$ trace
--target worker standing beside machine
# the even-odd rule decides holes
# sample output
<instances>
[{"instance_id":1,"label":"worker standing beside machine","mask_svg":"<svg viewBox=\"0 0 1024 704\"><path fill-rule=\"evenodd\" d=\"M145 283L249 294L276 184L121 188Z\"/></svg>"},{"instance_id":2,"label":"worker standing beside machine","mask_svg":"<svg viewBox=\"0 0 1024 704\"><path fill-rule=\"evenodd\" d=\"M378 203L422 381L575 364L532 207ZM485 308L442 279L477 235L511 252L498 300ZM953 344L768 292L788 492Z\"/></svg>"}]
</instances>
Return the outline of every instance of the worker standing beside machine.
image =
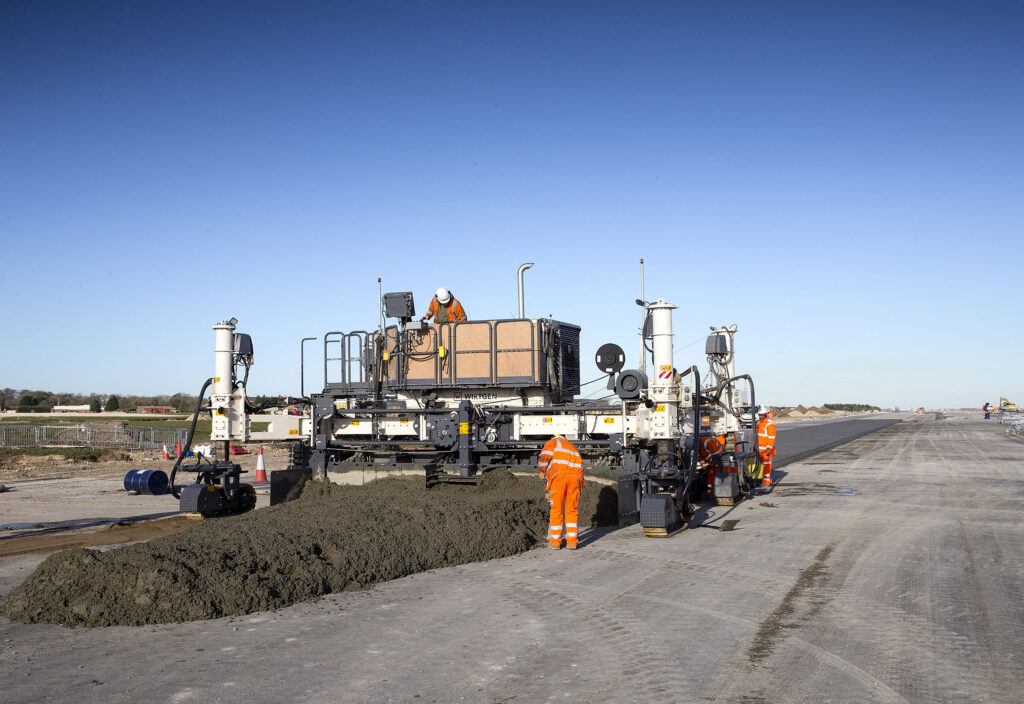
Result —
<instances>
[{"instance_id":1,"label":"worker standing beside machine","mask_svg":"<svg viewBox=\"0 0 1024 704\"><path fill-rule=\"evenodd\" d=\"M574 551L578 545L578 510L580 495L584 482L583 476L582 457L573 444L556 433L544 446L539 456L538 466L541 478L545 480L545 488L550 504L550 513L548 542L550 549L560 549L563 535L562 531L564 521L566 547Z\"/></svg>"},{"instance_id":2,"label":"worker standing beside machine","mask_svg":"<svg viewBox=\"0 0 1024 704\"><path fill-rule=\"evenodd\" d=\"M467 320L467 316L462 305L451 293L448 289L442 287L437 289L431 302L427 314L420 320L428 320L432 318L435 323L446 323Z\"/></svg>"},{"instance_id":3,"label":"worker standing beside machine","mask_svg":"<svg viewBox=\"0 0 1024 704\"><path fill-rule=\"evenodd\" d=\"M762 463L763 471L762 485L766 487L772 487L771 473L772 469L772 460L775 454L776 430L776 425L767 406L761 406L758 410L757 439L758 449Z\"/></svg>"}]
</instances>

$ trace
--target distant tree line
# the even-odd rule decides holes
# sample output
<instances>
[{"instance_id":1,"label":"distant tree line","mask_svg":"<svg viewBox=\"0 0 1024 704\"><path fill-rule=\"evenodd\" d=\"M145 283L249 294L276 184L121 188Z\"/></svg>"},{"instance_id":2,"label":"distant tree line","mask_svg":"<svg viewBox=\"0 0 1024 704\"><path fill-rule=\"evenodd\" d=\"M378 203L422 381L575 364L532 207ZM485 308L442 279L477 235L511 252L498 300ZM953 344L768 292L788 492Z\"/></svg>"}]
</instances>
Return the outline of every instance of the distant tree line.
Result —
<instances>
[{"instance_id":1,"label":"distant tree line","mask_svg":"<svg viewBox=\"0 0 1024 704\"><path fill-rule=\"evenodd\" d=\"M882 409L873 405L861 404L839 403L827 403L823 406L829 410L838 411L879 411Z\"/></svg>"},{"instance_id":2,"label":"distant tree line","mask_svg":"<svg viewBox=\"0 0 1024 704\"><path fill-rule=\"evenodd\" d=\"M91 412L111 411L134 412L139 406L156 406L171 407L180 413L192 413L195 409L197 397L193 395L178 393L171 395L141 396L123 395L60 393L38 390L5 388L0 390L0 412L15 408L17 413L41 413L50 412L54 406L72 406L88 404ZM249 399L257 405L274 398L260 395Z\"/></svg>"},{"instance_id":3,"label":"distant tree line","mask_svg":"<svg viewBox=\"0 0 1024 704\"><path fill-rule=\"evenodd\" d=\"M3 388L0 392L0 410L15 409L19 413L50 412L54 406L83 405L88 404L91 412L108 411L134 411L139 406L158 406L173 407L176 411L184 413L193 411L196 404L196 396L180 393L171 395L139 396L127 395L123 396L94 393L87 394L67 393L58 393L40 390Z\"/></svg>"}]
</instances>

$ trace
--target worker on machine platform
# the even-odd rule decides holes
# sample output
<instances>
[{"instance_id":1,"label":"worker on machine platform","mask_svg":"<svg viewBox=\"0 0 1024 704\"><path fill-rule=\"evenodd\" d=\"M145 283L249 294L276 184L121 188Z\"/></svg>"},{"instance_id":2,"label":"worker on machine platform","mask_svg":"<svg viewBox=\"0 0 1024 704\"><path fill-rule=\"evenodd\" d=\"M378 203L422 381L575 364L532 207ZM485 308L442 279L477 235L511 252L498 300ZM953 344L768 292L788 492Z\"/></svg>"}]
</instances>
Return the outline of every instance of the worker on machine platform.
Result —
<instances>
[{"instance_id":1,"label":"worker on machine platform","mask_svg":"<svg viewBox=\"0 0 1024 704\"><path fill-rule=\"evenodd\" d=\"M467 320L467 316L461 304L451 293L448 289L442 287L437 289L426 314L420 320L428 320L432 318L435 323L443 323Z\"/></svg>"},{"instance_id":2,"label":"worker on machine platform","mask_svg":"<svg viewBox=\"0 0 1024 704\"><path fill-rule=\"evenodd\" d=\"M772 467L772 460L776 452L775 446L776 438L776 425L768 408L761 405L758 410L757 437L758 450L762 461L763 473L762 485L766 487L772 487L771 471Z\"/></svg>"},{"instance_id":3,"label":"worker on machine platform","mask_svg":"<svg viewBox=\"0 0 1024 704\"><path fill-rule=\"evenodd\" d=\"M548 544L551 549L561 549L564 522L566 547L574 551L578 545L578 509L581 491L584 484L582 458L574 445L559 434L557 434L543 446L539 459L539 467L540 477L545 480L545 489L550 505Z\"/></svg>"}]
</instances>

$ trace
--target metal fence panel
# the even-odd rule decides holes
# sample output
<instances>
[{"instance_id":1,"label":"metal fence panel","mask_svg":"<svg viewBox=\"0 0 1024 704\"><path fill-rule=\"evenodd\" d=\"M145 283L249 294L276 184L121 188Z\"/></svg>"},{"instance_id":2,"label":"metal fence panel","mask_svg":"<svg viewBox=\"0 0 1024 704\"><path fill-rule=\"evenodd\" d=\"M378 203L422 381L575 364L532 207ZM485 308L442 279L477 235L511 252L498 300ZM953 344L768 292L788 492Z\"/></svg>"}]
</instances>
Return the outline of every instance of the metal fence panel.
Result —
<instances>
[{"instance_id":1,"label":"metal fence panel","mask_svg":"<svg viewBox=\"0 0 1024 704\"><path fill-rule=\"evenodd\" d=\"M172 450L179 439L184 442L189 431L185 428L154 428L117 425L84 424L78 425L45 425L41 426L0 424L0 447L8 448L55 447L79 447L133 450L159 448L166 442Z\"/></svg>"}]
</instances>

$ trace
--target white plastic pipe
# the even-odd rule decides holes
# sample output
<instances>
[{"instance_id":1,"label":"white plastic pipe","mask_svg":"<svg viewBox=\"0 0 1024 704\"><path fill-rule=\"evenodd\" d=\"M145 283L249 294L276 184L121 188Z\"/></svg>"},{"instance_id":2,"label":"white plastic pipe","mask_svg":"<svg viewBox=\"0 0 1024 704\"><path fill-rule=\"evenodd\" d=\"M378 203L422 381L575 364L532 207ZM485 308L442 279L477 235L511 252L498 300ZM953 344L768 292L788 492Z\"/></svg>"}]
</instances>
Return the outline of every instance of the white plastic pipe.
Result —
<instances>
[{"instance_id":1,"label":"white plastic pipe","mask_svg":"<svg viewBox=\"0 0 1024 704\"><path fill-rule=\"evenodd\" d=\"M531 262L520 265L517 275L518 281L518 318L521 319L525 318L524 289L524 271L530 268L535 264Z\"/></svg>"}]
</instances>

